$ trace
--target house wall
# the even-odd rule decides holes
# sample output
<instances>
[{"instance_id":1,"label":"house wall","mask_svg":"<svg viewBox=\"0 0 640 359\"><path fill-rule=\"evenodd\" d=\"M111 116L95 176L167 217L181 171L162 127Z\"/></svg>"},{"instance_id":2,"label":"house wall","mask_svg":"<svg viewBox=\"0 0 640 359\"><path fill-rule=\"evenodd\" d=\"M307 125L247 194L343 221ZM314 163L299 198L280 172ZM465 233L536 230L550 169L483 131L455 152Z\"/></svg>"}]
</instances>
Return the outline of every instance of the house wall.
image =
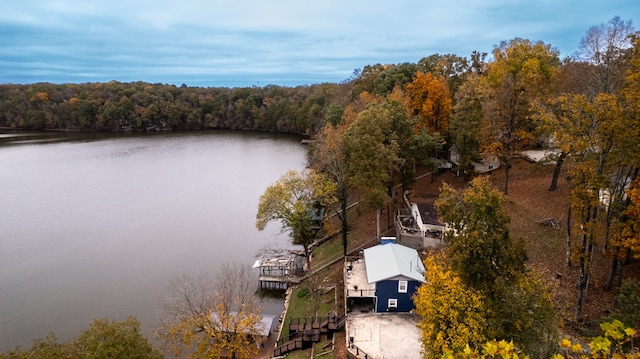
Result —
<instances>
[{"instance_id":1,"label":"house wall","mask_svg":"<svg viewBox=\"0 0 640 359\"><path fill-rule=\"evenodd\" d=\"M404 246L418 250L418 251L424 249L424 237L418 234L412 234L400 233L398 236L399 240L399 244L404 245Z\"/></svg>"},{"instance_id":2,"label":"house wall","mask_svg":"<svg viewBox=\"0 0 640 359\"><path fill-rule=\"evenodd\" d=\"M393 312L408 312L416 308L415 307L412 298L413 295L420 283L416 281L408 281L407 293L398 293L398 280L387 280L376 283L376 289L377 303L376 312L380 313ZM398 303L397 309L388 309L388 300L393 298L397 299Z\"/></svg>"}]
</instances>

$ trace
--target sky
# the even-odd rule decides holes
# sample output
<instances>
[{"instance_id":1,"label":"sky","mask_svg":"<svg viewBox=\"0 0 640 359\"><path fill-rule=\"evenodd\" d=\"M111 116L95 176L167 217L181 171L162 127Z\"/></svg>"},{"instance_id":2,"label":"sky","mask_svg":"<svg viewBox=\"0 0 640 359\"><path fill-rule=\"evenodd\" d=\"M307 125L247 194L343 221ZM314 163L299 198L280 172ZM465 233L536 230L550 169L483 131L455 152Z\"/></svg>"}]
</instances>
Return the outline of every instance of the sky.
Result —
<instances>
[{"instance_id":1,"label":"sky","mask_svg":"<svg viewBox=\"0 0 640 359\"><path fill-rule=\"evenodd\" d=\"M112 80L124 82L140 81L203 87L244 87L269 85L296 86L328 82L335 83L348 79L356 69L375 64L417 63L421 58L434 54L453 54L468 58L473 51L489 53L500 43L517 37L546 43L558 49L562 58L573 55L589 27L606 23L615 16L635 22L640 16L640 0L397 0L393 1L363 0L143 0L4 0L0 12L0 83L29 84L39 82L65 83L107 82Z\"/></svg>"}]
</instances>

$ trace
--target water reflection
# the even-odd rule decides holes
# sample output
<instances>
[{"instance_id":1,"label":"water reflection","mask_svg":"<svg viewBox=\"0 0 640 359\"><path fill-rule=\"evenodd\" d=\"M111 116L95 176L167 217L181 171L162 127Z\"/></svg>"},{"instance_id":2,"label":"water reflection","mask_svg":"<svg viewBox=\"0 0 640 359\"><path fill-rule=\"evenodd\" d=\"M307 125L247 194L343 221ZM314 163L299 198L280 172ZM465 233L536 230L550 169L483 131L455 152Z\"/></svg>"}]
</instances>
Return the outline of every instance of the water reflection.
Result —
<instances>
[{"instance_id":1,"label":"water reflection","mask_svg":"<svg viewBox=\"0 0 640 359\"><path fill-rule=\"evenodd\" d=\"M254 226L258 198L265 188L290 169L302 169L305 164L305 149L296 138L258 133L199 132L146 134L6 133L0 136L0 188L2 200L0 213L0 352L18 345L29 346L32 340L54 331L60 340L69 340L88 327L92 319L100 317L119 320L135 314L140 320L144 331L149 332L154 320L154 313L169 282L183 274L213 273L224 260L252 264L258 251L265 246L286 247L289 241L277 224L270 224L264 232L258 232ZM272 303L269 314L279 314L282 305Z\"/></svg>"}]
</instances>

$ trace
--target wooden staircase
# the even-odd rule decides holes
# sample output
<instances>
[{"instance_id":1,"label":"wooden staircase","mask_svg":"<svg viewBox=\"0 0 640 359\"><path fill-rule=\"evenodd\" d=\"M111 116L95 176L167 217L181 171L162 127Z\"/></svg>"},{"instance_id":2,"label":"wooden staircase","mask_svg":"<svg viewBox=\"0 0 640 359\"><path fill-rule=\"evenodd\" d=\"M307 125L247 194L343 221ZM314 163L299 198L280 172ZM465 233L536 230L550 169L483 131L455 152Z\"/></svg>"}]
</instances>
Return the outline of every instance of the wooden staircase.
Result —
<instances>
[{"instance_id":1,"label":"wooden staircase","mask_svg":"<svg viewBox=\"0 0 640 359\"><path fill-rule=\"evenodd\" d=\"M326 334L330 339L333 333L342 329L346 321L346 316L337 317L336 315L328 315L327 317L321 318L317 317L309 318L292 318L289 322L289 337L281 339L277 342L274 352L274 356L277 357L296 349L303 349L308 348L315 343L321 341L321 335Z\"/></svg>"}]
</instances>

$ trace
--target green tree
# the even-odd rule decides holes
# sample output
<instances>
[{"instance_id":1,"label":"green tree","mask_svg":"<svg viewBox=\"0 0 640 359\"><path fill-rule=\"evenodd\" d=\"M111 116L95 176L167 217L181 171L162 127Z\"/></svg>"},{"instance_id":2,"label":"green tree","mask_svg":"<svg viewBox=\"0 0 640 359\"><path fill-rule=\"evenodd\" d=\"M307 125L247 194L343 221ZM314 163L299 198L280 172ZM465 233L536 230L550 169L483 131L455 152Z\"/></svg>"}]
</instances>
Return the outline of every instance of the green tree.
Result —
<instances>
[{"instance_id":1,"label":"green tree","mask_svg":"<svg viewBox=\"0 0 640 359\"><path fill-rule=\"evenodd\" d=\"M386 103L391 117L391 130L397 140L398 146L398 154L399 164L396 172L400 179L403 191L415 182L415 171L417 166L422 166L433 171L439 167L440 162L436 157L438 152L442 147L444 140L438 132L433 133L428 129L421 125L422 119L419 115L411 116L408 114L400 101L387 99Z\"/></svg>"},{"instance_id":2,"label":"green tree","mask_svg":"<svg viewBox=\"0 0 640 359\"><path fill-rule=\"evenodd\" d=\"M111 321L104 319L97 319L74 341L59 343L54 333L50 334L43 338L35 340L31 348L23 350L19 348L0 354L0 359L57 359L61 358L68 359L115 358L123 359L134 358L163 358L162 354L151 346L147 338L140 333L140 324L135 317L130 317L122 321Z\"/></svg>"},{"instance_id":3,"label":"green tree","mask_svg":"<svg viewBox=\"0 0 640 359\"><path fill-rule=\"evenodd\" d=\"M310 256L309 247L314 240L318 229L316 225L317 219L323 208L336 202L336 184L320 174L312 170L301 173L290 171L273 184L268 187L260 197L256 219L256 226L259 230L263 230L269 222L280 220L283 230L289 230L292 242L303 246L308 264Z\"/></svg>"},{"instance_id":4,"label":"green tree","mask_svg":"<svg viewBox=\"0 0 640 359\"><path fill-rule=\"evenodd\" d=\"M469 61L465 58L452 54L446 54L444 55L436 54L420 59L417 66L419 71L426 73L431 73L446 80L448 87L452 94L456 94L459 87L464 81L464 76L471 68Z\"/></svg>"},{"instance_id":5,"label":"green tree","mask_svg":"<svg viewBox=\"0 0 640 359\"><path fill-rule=\"evenodd\" d=\"M618 294L615 299L615 308L612 314L606 319L615 319L620 321L629 327L638 327L640 324L640 293L638 284L631 279L627 279L621 286Z\"/></svg>"},{"instance_id":6,"label":"green tree","mask_svg":"<svg viewBox=\"0 0 640 359\"><path fill-rule=\"evenodd\" d=\"M520 349L531 357L545 359L550 357L557 348L559 323L553 299L553 292L552 287L533 271L529 271L518 274L516 280L511 283L497 283L498 286L503 285L498 296L492 301L487 304L491 309L491 316L487 318L487 337L513 341Z\"/></svg>"},{"instance_id":7,"label":"green tree","mask_svg":"<svg viewBox=\"0 0 640 359\"><path fill-rule=\"evenodd\" d=\"M81 334L74 342L80 357L88 359L113 358L162 358L161 354L152 348L151 344L140 332L140 324L135 317L130 317L120 322L101 319L95 320L88 329Z\"/></svg>"},{"instance_id":8,"label":"green tree","mask_svg":"<svg viewBox=\"0 0 640 359\"><path fill-rule=\"evenodd\" d=\"M412 81L417 71L417 65L410 63L403 63L396 65L384 65L384 70L379 73L373 82L373 88L371 92L383 96L388 96L396 87L403 88Z\"/></svg>"},{"instance_id":9,"label":"green tree","mask_svg":"<svg viewBox=\"0 0 640 359\"><path fill-rule=\"evenodd\" d=\"M482 333L485 338L494 338L500 340L511 340L529 355L542 358L547 357L554 347L557 322L549 286L533 274L526 271L524 265L525 252L521 241L515 241L510 238L508 229L509 217L503 208L504 198L501 192L493 188L486 177L476 177L465 190L457 191L447 185L443 186L439 197L435 204L439 214L450 229L445 236L450 245L448 251L452 269L459 275L463 284L483 295L486 315L485 319L486 325Z\"/></svg>"},{"instance_id":10,"label":"green tree","mask_svg":"<svg viewBox=\"0 0 640 359\"><path fill-rule=\"evenodd\" d=\"M0 359L30 359L34 358L45 359L58 359L62 358L69 359L79 359L81 358L76 347L71 342L63 343L59 343L54 333L51 333L43 338L34 340L33 345L28 349L22 349L19 347L4 353L0 353Z\"/></svg>"},{"instance_id":11,"label":"green tree","mask_svg":"<svg viewBox=\"0 0 640 359\"><path fill-rule=\"evenodd\" d=\"M462 191L457 191L446 183L441 189L439 199L434 203L444 223L447 223L451 230L446 232L445 239L450 245L450 257L453 267L460 275L464 282L477 289L490 290L495 287L496 283L515 279L517 274L522 273L524 269L524 256L522 244L511 240L507 226L510 220L507 214L503 208L504 198L500 192L493 188L486 177L477 177L471 181L470 185Z\"/></svg>"},{"instance_id":12,"label":"green tree","mask_svg":"<svg viewBox=\"0 0 640 359\"><path fill-rule=\"evenodd\" d=\"M472 162L481 160L480 151L480 130L483 118L483 109L482 105L486 99L486 96L480 75L474 74L469 74L466 79L460 86L456 96L456 102L453 108L453 114L450 126L450 134L451 142L455 147L459 157L458 168L462 170L466 178L469 178L472 173Z\"/></svg>"},{"instance_id":13,"label":"green tree","mask_svg":"<svg viewBox=\"0 0 640 359\"><path fill-rule=\"evenodd\" d=\"M358 114L353 123L346 129L343 140L343 148L347 165L347 175L351 183L362 193L367 204L373 208L378 209L377 232L378 238L380 234L379 216L381 208L388 203L393 173L397 171L400 161L398 154L399 148L397 135L392 128L392 114L388 103L381 103L368 106Z\"/></svg>"}]
</instances>

